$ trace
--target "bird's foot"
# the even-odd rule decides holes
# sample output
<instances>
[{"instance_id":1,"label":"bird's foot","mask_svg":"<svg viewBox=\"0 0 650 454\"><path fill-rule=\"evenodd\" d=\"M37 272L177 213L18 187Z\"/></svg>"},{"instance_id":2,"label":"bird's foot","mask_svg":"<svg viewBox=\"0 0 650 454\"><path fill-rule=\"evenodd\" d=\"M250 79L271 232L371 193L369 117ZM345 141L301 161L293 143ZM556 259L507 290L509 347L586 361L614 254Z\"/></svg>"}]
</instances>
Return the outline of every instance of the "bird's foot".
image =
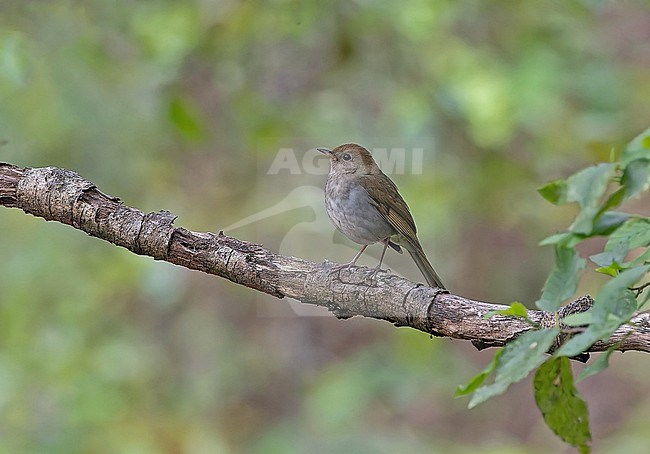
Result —
<instances>
[{"instance_id":1,"label":"bird's foot","mask_svg":"<svg viewBox=\"0 0 650 454\"><path fill-rule=\"evenodd\" d=\"M378 266L374 268L373 268L368 276L370 278L374 278L377 274L379 272L384 272L389 274L390 273L390 269L382 269Z\"/></svg>"},{"instance_id":2,"label":"bird's foot","mask_svg":"<svg viewBox=\"0 0 650 454\"><path fill-rule=\"evenodd\" d=\"M332 267L330 272L335 273L339 273L339 279L341 271L352 272L352 267L357 265L352 262L344 264L338 264ZM376 275L380 272L390 273L392 271L389 269L383 269L378 266L371 269L369 273L365 279L371 280L375 279ZM366 267L360 267L366 269Z\"/></svg>"},{"instance_id":3,"label":"bird's foot","mask_svg":"<svg viewBox=\"0 0 650 454\"><path fill-rule=\"evenodd\" d=\"M345 264L338 264L332 267L332 271L340 271L344 269L349 269L355 264L351 263L347 263Z\"/></svg>"}]
</instances>

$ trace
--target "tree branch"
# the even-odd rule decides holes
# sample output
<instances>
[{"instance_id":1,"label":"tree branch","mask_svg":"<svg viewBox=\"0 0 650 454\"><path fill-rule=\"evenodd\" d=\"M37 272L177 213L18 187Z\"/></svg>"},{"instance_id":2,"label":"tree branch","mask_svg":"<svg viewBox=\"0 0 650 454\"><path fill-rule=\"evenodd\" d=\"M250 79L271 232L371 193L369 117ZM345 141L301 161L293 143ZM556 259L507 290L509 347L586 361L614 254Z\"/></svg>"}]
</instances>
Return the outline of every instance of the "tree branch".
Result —
<instances>
[{"instance_id":1,"label":"tree branch","mask_svg":"<svg viewBox=\"0 0 650 454\"><path fill-rule=\"evenodd\" d=\"M504 345L532 327L520 318L497 315L485 320L484 315L490 311L501 310L507 306L471 300L382 272L371 277L365 268L338 269L331 263L314 263L294 257L278 255L256 244L219 234L194 232L172 225L176 217L168 211L146 213L124 205L117 198L103 193L91 182L68 170L53 167L41 168L23 168L0 162L0 204L21 209L33 215L63 223L136 253L222 277L234 282L279 298L288 297L302 302L326 307L340 319L358 315L388 321L397 326L406 326L434 335L471 341L479 349ZM603 351L613 346L620 351L633 350L650 352L650 313L639 313L632 319L632 323L617 330L610 339L595 344L589 351ZM544 327L555 326L558 314L530 309L527 317ZM559 317L588 309L593 302L590 297L582 297L560 309Z\"/></svg>"}]
</instances>

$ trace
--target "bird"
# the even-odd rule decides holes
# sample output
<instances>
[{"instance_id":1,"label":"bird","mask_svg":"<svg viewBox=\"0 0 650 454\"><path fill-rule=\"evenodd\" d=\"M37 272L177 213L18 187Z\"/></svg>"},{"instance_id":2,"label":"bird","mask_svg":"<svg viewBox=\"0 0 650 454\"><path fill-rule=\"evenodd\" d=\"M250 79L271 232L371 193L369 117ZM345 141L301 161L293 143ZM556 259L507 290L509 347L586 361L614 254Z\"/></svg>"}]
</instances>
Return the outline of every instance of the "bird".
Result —
<instances>
[{"instance_id":1,"label":"bird","mask_svg":"<svg viewBox=\"0 0 650 454\"><path fill-rule=\"evenodd\" d=\"M401 253L402 247L408 251L425 278L429 286L445 289L440 278L430 263L418 239L416 226L408 206L400 194L396 185L388 176L383 173L368 150L359 144L347 143L331 149L318 147L317 150L330 158L330 168L325 188L325 203L328 216L338 230L352 241L362 245L361 249L347 266L353 266L369 245L380 242L384 245L379 263L373 272L377 272L381 267L386 251L389 246Z\"/></svg>"}]
</instances>

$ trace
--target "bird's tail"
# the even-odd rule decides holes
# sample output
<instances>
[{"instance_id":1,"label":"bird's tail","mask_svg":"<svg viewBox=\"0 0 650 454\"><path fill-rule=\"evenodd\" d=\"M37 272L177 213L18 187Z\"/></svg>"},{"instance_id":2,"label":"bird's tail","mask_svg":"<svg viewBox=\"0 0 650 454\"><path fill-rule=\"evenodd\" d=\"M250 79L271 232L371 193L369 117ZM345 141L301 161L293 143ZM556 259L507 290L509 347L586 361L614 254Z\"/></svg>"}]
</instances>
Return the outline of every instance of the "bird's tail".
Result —
<instances>
[{"instance_id":1,"label":"bird's tail","mask_svg":"<svg viewBox=\"0 0 650 454\"><path fill-rule=\"evenodd\" d=\"M419 247L409 247L407 249L416 264L424 276L429 286L433 287L437 287L441 289L445 289L440 278L428 260L423 250Z\"/></svg>"}]
</instances>

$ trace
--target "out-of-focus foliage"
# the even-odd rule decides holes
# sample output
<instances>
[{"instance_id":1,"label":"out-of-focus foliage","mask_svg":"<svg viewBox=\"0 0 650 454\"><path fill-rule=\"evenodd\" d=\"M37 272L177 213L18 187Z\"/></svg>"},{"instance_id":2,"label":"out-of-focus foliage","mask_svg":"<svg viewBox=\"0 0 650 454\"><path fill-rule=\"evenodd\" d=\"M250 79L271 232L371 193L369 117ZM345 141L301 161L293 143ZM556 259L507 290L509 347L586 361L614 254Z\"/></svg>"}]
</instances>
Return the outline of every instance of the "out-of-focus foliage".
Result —
<instances>
[{"instance_id":1,"label":"out-of-focus foliage","mask_svg":"<svg viewBox=\"0 0 650 454\"><path fill-rule=\"evenodd\" d=\"M313 260L349 260L355 250L337 235L323 213L318 189L325 183L321 166L306 150L355 140L371 148L424 149L423 165L394 175L414 214L425 249L447 285L456 293L491 301L536 301L553 260L551 251L537 248L538 240L567 225L575 210L551 207L534 192L540 183L608 158L611 150L646 128L650 114L650 18L647 2L504 2L500 1L316 2L2 0L0 10L0 160L26 166L54 165L73 169L131 205L147 210L170 209L186 228L226 232L283 252ZM0 449L10 452L268 452L335 451L548 452L562 446L546 430L526 384L467 413L464 401L453 401L453 387L490 360L463 343L438 340L370 320L337 321L325 316L296 316L285 301L274 301L224 281L133 255L67 228L3 208L0 221ZM578 384L582 395L590 402L593 442L613 452L632 452L648 445L647 429L639 424L650 411L643 355L611 356L608 371ZM408 259L393 253L387 258L390 268L416 280L420 276ZM291 149L297 166L274 173L268 171L281 149ZM586 293L602 282L589 272L577 291ZM602 250L602 244L580 244L583 257ZM363 263L374 264L379 251L373 250Z\"/></svg>"}]
</instances>

